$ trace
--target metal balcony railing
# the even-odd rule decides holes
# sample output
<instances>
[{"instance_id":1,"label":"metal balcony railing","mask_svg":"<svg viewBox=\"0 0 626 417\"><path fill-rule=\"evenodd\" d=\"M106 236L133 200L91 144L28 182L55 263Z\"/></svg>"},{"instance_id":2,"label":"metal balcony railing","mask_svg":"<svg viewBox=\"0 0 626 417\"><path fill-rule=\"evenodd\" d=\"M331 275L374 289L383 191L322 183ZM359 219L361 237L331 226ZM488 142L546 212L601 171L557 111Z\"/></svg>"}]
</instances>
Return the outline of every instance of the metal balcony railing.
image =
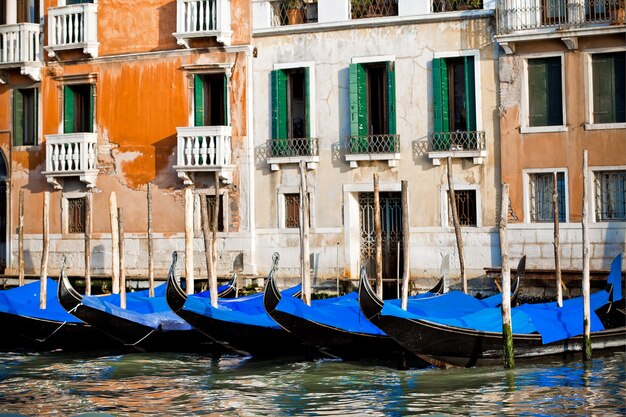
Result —
<instances>
[{"instance_id":1,"label":"metal balcony railing","mask_svg":"<svg viewBox=\"0 0 626 417\"><path fill-rule=\"evenodd\" d=\"M268 156L273 158L280 157L318 156L319 156L319 148L318 146L319 142L317 138L290 138L288 139L272 139L267 142L268 151Z\"/></svg>"},{"instance_id":2,"label":"metal balcony railing","mask_svg":"<svg viewBox=\"0 0 626 417\"><path fill-rule=\"evenodd\" d=\"M456 11L469 10L482 9L483 7L482 0L434 0L432 3L432 7L433 13L444 12Z\"/></svg>"},{"instance_id":3,"label":"metal balcony railing","mask_svg":"<svg viewBox=\"0 0 626 417\"><path fill-rule=\"evenodd\" d=\"M21 23L17 24L5 25L0 26L0 64L4 64L33 62L37 62L41 60L39 51L40 47L39 41L40 29L40 25L33 23Z\"/></svg>"},{"instance_id":4,"label":"metal balcony railing","mask_svg":"<svg viewBox=\"0 0 626 417\"><path fill-rule=\"evenodd\" d=\"M456 131L454 132L436 132L429 134L429 152L465 151L486 150L485 135L485 131Z\"/></svg>"},{"instance_id":5,"label":"metal balcony railing","mask_svg":"<svg viewBox=\"0 0 626 417\"><path fill-rule=\"evenodd\" d=\"M318 22L318 7L317 0L270 0L270 5L272 16L272 26L279 26L299 24Z\"/></svg>"},{"instance_id":6,"label":"metal balcony railing","mask_svg":"<svg viewBox=\"0 0 626 417\"><path fill-rule=\"evenodd\" d=\"M501 35L519 31L552 28L574 28L595 25L624 24L624 0L556 0L552 1L542 0L499 0L496 5L497 21L497 32Z\"/></svg>"},{"instance_id":7,"label":"metal balcony railing","mask_svg":"<svg viewBox=\"0 0 626 417\"><path fill-rule=\"evenodd\" d=\"M56 189L61 188L55 177L75 176L79 176L81 180L93 185L98 172L97 167L97 133L72 133L66 134L46 135L46 170L43 174L48 178L48 182L54 184Z\"/></svg>"},{"instance_id":8,"label":"metal balcony railing","mask_svg":"<svg viewBox=\"0 0 626 417\"><path fill-rule=\"evenodd\" d=\"M398 0L351 0L351 19L357 19L377 17L398 16Z\"/></svg>"},{"instance_id":9,"label":"metal balcony railing","mask_svg":"<svg viewBox=\"0 0 626 417\"><path fill-rule=\"evenodd\" d=\"M50 56L55 56L55 51L58 50L83 48L84 52L94 57L97 56L98 37L97 24L97 15L98 5L93 3L83 3L52 8L48 8L48 44L47 48Z\"/></svg>"},{"instance_id":10,"label":"metal balcony railing","mask_svg":"<svg viewBox=\"0 0 626 417\"><path fill-rule=\"evenodd\" d=\"M189 48L188 40L191 38L208 37L215 36L218 42L228 45L230 44L232 34L231 25L231 18L230 1L226 0L177 0L177 27L174 35L177 39L179 44Z\"/></svg>"},{"instance_id":11,"label":"metal balcony railing","mask_svg":"<svg viewBox=\"0 0 626 417\"><path fill-rule=\"evenodd\" d=\"M349 136L347 139L346 154L350 155L367 154L375 154L400 153L400 136L396 134L379 134L377 135L363 135Z\"/></svg>"}]
</instances>

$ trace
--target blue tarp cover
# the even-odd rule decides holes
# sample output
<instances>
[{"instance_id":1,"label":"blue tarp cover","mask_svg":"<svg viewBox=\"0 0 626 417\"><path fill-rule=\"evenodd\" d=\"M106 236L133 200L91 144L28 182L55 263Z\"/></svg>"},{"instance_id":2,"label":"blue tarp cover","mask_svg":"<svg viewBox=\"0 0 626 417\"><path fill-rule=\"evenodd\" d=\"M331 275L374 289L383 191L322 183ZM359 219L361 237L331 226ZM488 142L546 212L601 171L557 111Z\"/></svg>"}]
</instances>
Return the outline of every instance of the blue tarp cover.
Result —
<instances>
[{"instance_id":1,"label":"blue tarp cover","mask_svg":"<svg viewBox=\"0 0 626 417\"><path fill-rule=\"evenodd\" d=\"M47 296L46 309L41 310L39 307L40 289L40 282L36 281L25 285L7 290L0 291L0 312L8 313L25 317L29 317L61 322L81 323L81 321L66 311L60 304L57 297L57 290L58 286L55 280L47 278Z\"/></svg>"},{"instance_id":2,"label":"blue tarp cover","mask_svg":"<svg viewBox=\"0 0 626 417\"><path fill-rule=\"evenodd\" d=\"M247 296L229 299L219 299L217 308L212 307L209 300L205 298L193 297L189 297L185 303L183 308L188 311L194 312L220 321L236 323L269 328L280 329L280 326L266 313L263 303L263 293L258 293ZM290 297L301 290L301 285L296 286L285 290L281 293L283 297Z\"/></svg>"}]
</instances>

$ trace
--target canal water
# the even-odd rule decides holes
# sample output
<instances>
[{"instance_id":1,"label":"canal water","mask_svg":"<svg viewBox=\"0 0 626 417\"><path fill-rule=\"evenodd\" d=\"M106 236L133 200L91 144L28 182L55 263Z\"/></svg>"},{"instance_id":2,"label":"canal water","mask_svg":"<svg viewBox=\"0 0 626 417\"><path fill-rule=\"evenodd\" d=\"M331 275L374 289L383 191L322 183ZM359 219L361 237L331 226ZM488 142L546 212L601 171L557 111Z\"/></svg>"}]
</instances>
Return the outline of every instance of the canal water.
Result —
<instances>
[{"instance_id":1,"label":"canal water","mask_svg":"<svg viewBox=\"0 0 626 417\"><path fill-rule=\"evenodd\" d=\"M519 364L514 371L506 371L499 367L442 370L438 369L397 370L382 366L326 360L306 362L262 361L227 355L218 359L196 354L171 354L79 355L58 353L0 353L0 415L53 416L333 416L479 415L542 416L589 415L626 416L626 352L597 355L586 365L577 361L550 360L531 364Z\"/></svg>"}]
</instances>

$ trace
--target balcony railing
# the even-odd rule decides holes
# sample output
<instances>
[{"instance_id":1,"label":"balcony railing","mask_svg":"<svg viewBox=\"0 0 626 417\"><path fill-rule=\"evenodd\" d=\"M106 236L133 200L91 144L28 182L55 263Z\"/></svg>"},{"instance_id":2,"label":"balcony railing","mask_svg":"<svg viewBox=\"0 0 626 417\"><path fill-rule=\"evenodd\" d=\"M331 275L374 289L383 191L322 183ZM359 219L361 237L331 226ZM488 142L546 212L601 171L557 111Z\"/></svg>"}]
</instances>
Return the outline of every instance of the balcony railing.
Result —
<instances>
[{"instance_id":1,"label":"balcony railing","mask_svg":"<svg viewBox=\"0 0 626 417\"><path fill-rule=\"evenodd\" d=\"M400 136L393 134L381 134L377 135L361 135L348 137L346 150L346 154L354 155L357 154L373 154L396 153L400 153Z\"/></svg>"},{"instance_id":2,"label":"balcony railing","mask_svg":"<svg viewBox=\"0 0 626 417\"><path fill-rule=\"evenodd\" d=\"M177 44L190 48L189 42L190 38L216 37L217 41L225 45L230 45L232 33L231 26L231 18L230 1L226 0L177 0L177 31L173 34L177 39Z\"/></svg>"},{"instance_id":3,"label":"balcony railing","mask_svg":"<svg viewBox=\"0 0 626 417\"><path fill-rule=\"evenodd\" d=\"M357 19L377 17L398 16L398 0L351 0L351 19Z\"/></svg>"},{"instance_id":4,"label":"balcony railing","mask_svg":"<svg viewBox=\"0 0 626 417\"><path fill-rule=\"evenodd\" d=\"M443 12L458 11L469 10L482 9L483 5L481 0L434 0L432 3L432 7L433 13Z\"/></svg>"},{"instance_id":5,"label":"balcony railing","mask_svg":"<svg viewBox=\"0 0 626 417\"><path fill-rule=\"evenodd\" d=\"M583 27L593 25L624 24L624 0L558 0L554 1L538 0L499 0L496 7L497 15L497 32L501 35L519 31L554 28L562 29Z\"/></svg>"},{"instance_id":6,"label":"balcony railing","mask_svg":"<svg viewBox=\"0 0 626 417\"><path fill-rule=\"evenodd\" d=\"M83 52L93 57L98 56L98 46L97 15L98 5L93 3L83 3L79 4L57 7L48 9L48 44L47 49L50 56L55 56L57 50L83 49Z\"/></svg>"},{"instance_id":7,"label":"balcony railing","mask_svg":"<svg viewBox=\"0 0 626 417\"><path fill-rule=\"evenodd\" d=\"M21 23L19 24L4 25L0 26L0 64L35 62L40 61L39 46L40 25L32 23Z\"/></svg>"},{"instance_id":8,"label":"balcony railing","mask_svg":"<svg viewBox=\"0 0 626 417\"><path fill-rule=\"evenodd\" d=\"M177 128L178 135L177 142L177 165L174 167L178 172L179 177L185 181L185 184L191 185L193 182L189 176L190 172L205 172L218 171L226 183L232 181L232 176L233 166L231 160L231 155L232 151L231 144L232 128L229 126L202 126L200 127L181 127Z\"/></svg>"},{"instance_id":9,"label":"balcony railing","mask_svg":"<svg viewBox=\"0 0 626 417\"><path fill-rule=\"evenodd\" d=\"M56 177L79 176L81 181L87 183L89 188L95 186L95 181L98 173L97 166L97 133L72 133L68 134L46 135L46 170L43 174L47 177L49 183L53 184L57 190L62 188L58 182Z\"/></svg>"},{"instance_id":10,"label":"balcony railing","mask_svg":"<svg viewBox=\"0 0 626 417\"><path fill-rule=\"evenodd\" d=\"M269 151L267 156L274 157L288 157L311 156L319 156L318 142L319 144L318 138L290 138L288 139L273 139L268 141L267 146Z\"/></svg>"},{"instance_id":11,"label":"balcony railing","mask_svg":"<svg viewBox=\"0 0 626 417\"><path fill-rule=\"evenodd\" d=\"M484 131L457 131L453 132L434 132L429 135L429 152L452 151L466 151L485 150L486 148Z\"/></svg>"},{"instance_id":12,"label":"balcony railing","mask_svg":"<svg viewBox=\"0 0 626 417\"><path fill-rule=\"evenodd\" d=\"M313 23L318 21L318 7L317 0L274 0L269 2L272 16L271 18L272 26L279 26L300 24L309 23Z\"/></svg>"}]
</instances>

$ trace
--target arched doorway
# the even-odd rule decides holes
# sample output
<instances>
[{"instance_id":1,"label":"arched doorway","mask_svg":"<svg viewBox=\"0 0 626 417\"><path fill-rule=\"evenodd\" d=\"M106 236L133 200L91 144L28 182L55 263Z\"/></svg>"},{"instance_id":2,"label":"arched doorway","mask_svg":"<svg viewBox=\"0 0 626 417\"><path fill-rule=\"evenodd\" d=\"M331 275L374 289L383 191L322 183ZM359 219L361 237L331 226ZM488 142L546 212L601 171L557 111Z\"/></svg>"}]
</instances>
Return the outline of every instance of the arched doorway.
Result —
<instances>
[{"instance_id":1,"label":"arched doorway","mask_svg":"<svg viewBox=\"0 0 626 417\"><path fill-rule=\"evenodd\" d=\"M7 202L8 198L7 191L7 181L8 177L7 172L8 172L7 167L6 160L3 153L0 151L0 273L4 273L7 265L7 219L8 215L7 210Z\"/></svg>"}]
</instances>

